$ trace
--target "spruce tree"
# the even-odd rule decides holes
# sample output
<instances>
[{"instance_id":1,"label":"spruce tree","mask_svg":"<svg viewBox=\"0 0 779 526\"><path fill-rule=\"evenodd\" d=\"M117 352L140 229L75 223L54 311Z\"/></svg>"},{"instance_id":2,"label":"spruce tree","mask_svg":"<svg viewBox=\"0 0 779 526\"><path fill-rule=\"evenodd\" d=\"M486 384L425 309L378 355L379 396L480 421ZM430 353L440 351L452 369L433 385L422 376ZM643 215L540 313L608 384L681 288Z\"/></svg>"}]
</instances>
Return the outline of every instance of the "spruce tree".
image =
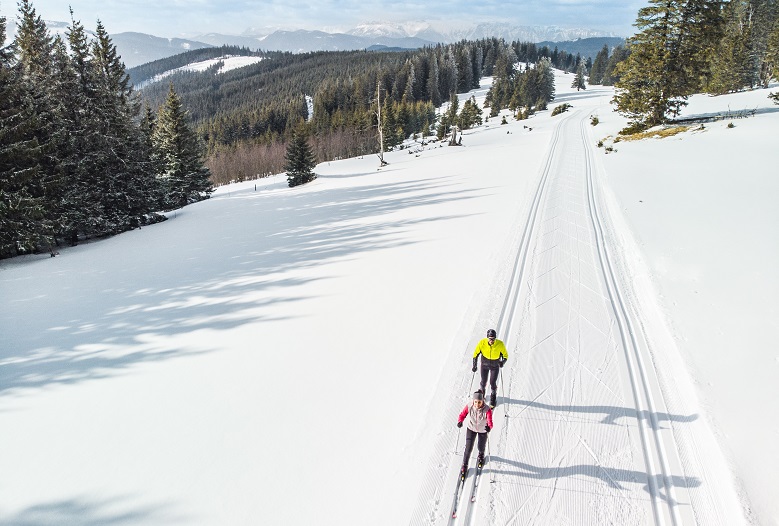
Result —
<instances>
[{"instance_id":1,"label":"spruce tree","mask_svg":"<svg viewBox=\"0 0 779 526\"><path fill-rule=\"evenodd\" d=\"M39 175L40 165L40 148L34 133L35 122L25 110L26 106L22 103L23 91L18 75L18 68L14 68L11 50L3 45L6 34L6 19L0 16L0 259L35 250L42 244L48 244L49 234L45 227L45 202L42 197L34 197L31 192Z\"/></svg>"},{"instance_id":2,"label":"spruce tree","mask_svg":"<svg viewBox=\"0 0 779 526\"><path fill-rule=\"evenodd\" d=\"M204 149L195 133L188 123L187 114L171 82L166 101L159 111L152 139L154 144L153 157L154 166L159 167L158 180L164 194L164 205L166 209L174 209L208 198L213 191L213 187L209 179L210 173L203 163Z\"/></svg>"},{"instance_id":3,"label":"spruce tree","mask_svg":"<svg viewBox=\"0 0 779 526\"><path fill-rule=\"evenodd\" d=\"M469 129L476 125L481 125L483 121L482 118L482 111L478 106L475 99L475 96L472 97L466 100L460 113L459 121L462 129Z\"/></svg>"},{"instance_id":4,"label":"spruce tree","mask_svg":"<svg viewBox=\"0 0 779 526\"><path fill-rule=\"evenodd\" d=\"M60 222L60 212L63 188L63 181L57 153L60 124L58 112L58 103L49 88L56 83L53 73L53 41L44 22L36 12L29 0L20 0L17 18L17 35L12 45L16 53L16 68L21 89L19 108L26 117L34 122L33 134L38 146L36 163L38 167L35 177L27 187L31 197L43 200L44 216L41 222L41 229L47 236L57 230Z\"/></svg>"},{"instance_id":5,"label":"spruce tree","mask_svg":"<svg viewBox=\"0 0 779 526\"><path fill-rule=\"evenodd\" d=\"M590 70L589 81L590 85L598 85L603 83L604 78L609 57L609 52L608 45L604 44L603 48L598 52Z\"/></svg>"},{"instance_id":6,"label":"spruce tree","mask_svg":"<svg viewBox=\"0 0 779 526\"><path fill-rule=\"evenodd\" d=\"M622 46L617 46L613 51L607 62L602 82L603 85L612 86L616 84L620 80L621 76L618 72L617 65L626 60L630 54L628 49Z\"/></svg>"},{"instance_id":7,"label":"spruce tree","mask_svg":"<svg viewBox=\"0 0 779 526\"><path fill-rule=\"evenodd\" d=\"M651 126L665 122L667 114L678 115L682 106L686 105L685 98L686 89L682 88L680 64L674 62L680 32L680 2L676 0L649 0L650 6L640 9L635 25L640 31L628 40L631 55L617 67L621 80L616 84L617 92L613 99L618 111L632 120L633 124L640 126Z\"/></svg>"},{"instance_id":8,"label":"spruce tree","mask_svg":"<svg viewBox=\"0 0 779 526\"><path fill-rule=\"evenodd\" d=\"M771 71L771 75L774 79L779 80L779 20L777 20L774 29L769 38L766 62ZM779 92L775 92L769 96L779 105Z\"/></svg>"},{"instance_id":9,"label":"spruce tree","mask_svg":"<svg viewBox=\"0 0 779 526\"><path fill-rule=\"evenodd\" d=\"M315 179L317 175L312 171L316 165L316 160L312 149L308 142L308 137L304 125L300 124L295 128L291 141L288 143L285 157L286 161L285 168L289 187L293 187L307 183Z\"/></svg>"},{"instance_id":10,"label":"spruce tree","mask_svg":"<svg viewBox=\"0 0 779 526\"><path fill-rule=\"evenodd\" d=\"M685 0L682 5L680 16L680 34L672 56L673 62L680 71L680 90L683 95L689 95L701 92L711 77L710 65L712 57L716 55L718 43L721 39L723 25L722 10L723 0Z\"/></svg>"},{"instance_id":11,"label":"spruce tree","mask_svg":"<svg viewBox=\"0 0 779 526\"><path fill-rule=\"evenodd\" d=\"M738 91L752 84L752 68L749 45L750 37L750 25L748 19L750 15L749 2L745 0L732 0L725 5L722 13L724 24L721 38L717 45L716 53L712 57L710 62L711 74L705 87L706 92L720 94Z\"/></svg>"},{"instance_id":12,"label":"spruce tree","mask_svg":"<svg viewBox=\"0 0 779 526\"><path fill-rule=\"evenodd\" d=\"M101 188L99 181L103 174L95 162L95 143L100 131L94 129L95 113L93 101L95 89L91 71L89 51L86 33L79 23L73 21L67 32L69 47L58 38L54 47L55 82L49 87L59 103L58 113L57 144L60 170L62 174L62 196L59 212L58 236L72 246L77 244L81 236L99 235L94 226L102 223Z\"/></svg>"},{"instance_id":13,"label":"spruce tree","mask_svg":"<svg viewBox=\"0 0 779 526\"><path fill-rule=\"evenodd\" d=\"M538 110L546 109L548 103L554 100L555 96L555 86L554 73L551 62L547 57L542 57L538 62L533 70L535 73L535 82L537 86L537 96L535 100L535 105Z\"/></svg>"},{"instance_id":14,"label":"spruce tree","mask_svg":"<svg viewBox=\"0 0 779 526\"><path fill-rule=\"evenodd\" d=\"M95 86L93 128L99 132L96 136L96 163L102 173L101 197L104 213L106 233L114 233L145 224L145 215L153 210L155 193L154 188L156 181L151 171L150 156L145 144L142 132L137 123L140 112L140 102L131 85L123 63L117 53L116 49L102 23L98 21L96 29L96 37L92 45L92 69ZM193 195L201 191L192 188L192 178L197 178L198 165L202 168L195 155L188 166L189 174L184 185L187 200L197 200ZM192 140L195 151L197 142L193 133Z\"/></svg>"},{"instance_id":15,"label":"spruce tree","mask_svg":"<svg viewBox=\"0 0 779 526\"><path fill-rule=\"evenodd\" d=\"M580 62L579 66L577 67L577 71L571 87L576 87L577 91L582 90L586 90L585 76L584 69L584 64Z\"/></svg>"}]
</instances>

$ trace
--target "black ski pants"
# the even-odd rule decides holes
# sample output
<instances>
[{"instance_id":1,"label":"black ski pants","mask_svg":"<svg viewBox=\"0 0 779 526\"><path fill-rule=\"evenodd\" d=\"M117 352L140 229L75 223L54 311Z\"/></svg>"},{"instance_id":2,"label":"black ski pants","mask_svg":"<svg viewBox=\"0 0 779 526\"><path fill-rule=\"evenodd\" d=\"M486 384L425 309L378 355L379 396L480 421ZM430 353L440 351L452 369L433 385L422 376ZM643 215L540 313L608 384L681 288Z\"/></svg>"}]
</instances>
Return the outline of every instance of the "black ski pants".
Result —
<instances>
[{"instance_id":1,"label":"black ski pants","mask_svg":"<svg viewBox=\"0 0 779 526\"><path fill-rule=\"evenodd\" d=\"M493 393L497 393L497 381L500 369L499 360L486 360L482 355L480 373L481 376L480 385L481 390L486 393L485 387L486 387L488 377L489 375L490 386Z\"/></svg>"},{"instance_id":2,"label":"black ski pants","mask_svg":"<svg viewBox=\"0 0 779 526\"><path fill-rule=\"evenodd\" d=\"M479 433L467 428L466 432L465 449L463 465L467 466L471 455L476 437L478 436L478 451L480 455L484 455L488 434L487 432Z\"/></svg>"}]
</instances>

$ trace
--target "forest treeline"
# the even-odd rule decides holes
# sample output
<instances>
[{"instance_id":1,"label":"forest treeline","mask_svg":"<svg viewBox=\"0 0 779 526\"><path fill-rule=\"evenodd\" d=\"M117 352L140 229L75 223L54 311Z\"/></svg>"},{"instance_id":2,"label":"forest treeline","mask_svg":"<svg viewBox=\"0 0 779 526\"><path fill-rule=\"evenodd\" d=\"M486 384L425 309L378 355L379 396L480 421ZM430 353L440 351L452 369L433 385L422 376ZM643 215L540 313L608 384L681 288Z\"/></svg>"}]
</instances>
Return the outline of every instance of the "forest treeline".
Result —
<instances>
[{"instance_id":1,"label":"forest treeline","mask_svg":"<svg viewBox=\"0 0 779 526\"><path fill-rule=\"evenodd\" d=\"M357 51L304 53L256 52L234 47L200 49L127 70L99 20L95 38L91 40L73 14L65 38L51 36L29 0L19 0L18 32L11 45L0 48L0 258L45 249L53 252L60 243L76 244L80 239L113 234L163 219L160 213L207 197L216 185L282 172L288 164L290 140L306 136L316 162L379 152L379 134L386 149L415 134L455 138L458 130L481 122L482 109L469 99L460 109L456 95L478 87L483 76L494 77L485 102L491 117L508 107L519 120L546 108L555 95L553 67L572 73L576 89L586 89L585 75L591 84L615 85L615 109L630 118L632 130L664 123L676 116L692 93L720 94L766 85L779 75L779 0L652 0L637 13L637 33L622 46L605 46L593 59L546 46L493 38L438 45L410 51ZM221 62L201 72L171 71L191 63L229 55L256 55L263 59L253 65L220 73ZM132 87L164 73L168 77L138 90ZM0 42L5 40L5 19L0 19Z\"/></svg>"},{"instance_id":2,"label":"forest treeline","mask_svg":"<svg viewBox=\"0 0 779 526\"><path fill-rule=\"evenodd\" d=\"M581 56L531 43L508 43L498 37L400 52L364 51L293 53L271 52L259 53L264 59L253 65L221 73L217 67L204 72L177 72L141 90L145 101L153 108L162 102L169 81L175 85L208 149L208 163L215 185L283 171L285 146L299 122L304 121L318 161L377 153L377 103L381 102L382 124L385 147L392 148L411 135L435 133L441 121L435 110L453 95L477 88L482 77L492 75L496 66L509 73L516 63L533 64L545 57L551 66L573 72L582 61ZM181 65L164 58L141 71L131 70L131 75L143 80ZM226 54L248 54L246 50L231 47ZM205 52L197 49L198 59Z\"/></svg>"},{"instance_id":3,"label":"forest treeline","mask_svg":"<svg viewBox=\"0 0 779 526\"><path fill-rule=\"evenodd\" d=\"M144 110L107 32L99 21L93 38L89 39L83 25L72 16L65 38L52 36L29 0L20 0L16 38L8 46L0 47L0 258L45 250L54 255L60 243L75 244L84 239L111 235L165 219L159 212L176 208L206 198L213 189L203 159L204 149L175 91L171 88L157 111ZM0 43L5 42L6 20L0 16Z\"/></svg>"},{"instance_id":4,"label":"forest treeline","mask_svg":"<svg viewBox=\"0 0 779 526\"><path fill-rule=\"evenodd\" d=\"M680 113L690 95L697 93L723 94L756 87L767 87L772 78L779 78L779 0L650 0L647 7L640 9L635 25L639 31L627 41L628 56L617 68L616 94L613 101L618 111L632 120L627 131L636 131L666 122Z\"/></svg>"}]
</instances>

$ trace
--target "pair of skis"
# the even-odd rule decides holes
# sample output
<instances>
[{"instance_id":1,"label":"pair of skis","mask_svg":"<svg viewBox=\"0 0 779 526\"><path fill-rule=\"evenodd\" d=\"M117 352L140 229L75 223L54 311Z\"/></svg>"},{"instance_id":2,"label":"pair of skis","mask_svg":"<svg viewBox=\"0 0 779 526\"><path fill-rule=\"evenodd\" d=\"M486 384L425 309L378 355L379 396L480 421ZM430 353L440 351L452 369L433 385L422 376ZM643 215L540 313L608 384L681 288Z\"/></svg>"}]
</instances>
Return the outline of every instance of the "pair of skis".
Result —
<instances>
[{"instance_id":1,"label":"pair of skis","mask_svg":"<svg viewBox=\"0 0 779 526\"><path fill-rule=\"evenodd\" d=\"M452 511L451 518L456 519L460 502L465 486L465 481L467 477L467 472L458 476L458 483L455 492L455 496ZM480 481L481 473L482 475L483 466L478 466L476 470L475 476L470 498L471 502L476 502L476 496Z\"/></svg>"}]
</instances>

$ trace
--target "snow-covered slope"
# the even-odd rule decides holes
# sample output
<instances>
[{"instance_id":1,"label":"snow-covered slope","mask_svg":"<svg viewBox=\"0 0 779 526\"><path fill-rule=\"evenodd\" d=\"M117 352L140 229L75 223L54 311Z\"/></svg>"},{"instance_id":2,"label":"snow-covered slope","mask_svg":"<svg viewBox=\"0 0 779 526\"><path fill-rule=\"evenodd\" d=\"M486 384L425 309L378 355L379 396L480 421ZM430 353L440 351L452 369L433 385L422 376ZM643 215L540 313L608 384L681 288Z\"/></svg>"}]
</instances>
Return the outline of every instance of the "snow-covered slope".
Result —
<instances>
[{"instance_id":1,"label":"snow-covered slope","mask_svg":"<svg viewBox=\"0 0 779 526\"><path fill-rule=\"evenodd\" d=\"M667 139L613 145L619 151L608 155L594 144L625 123L609 111L607 87L572 93L569 75L558 75L558 103L569 102L574 108L553 119L548 112L501 126L498 118L464 134L461 148L430 143L387 154L390 165L379 170L375 156L320 164L315 182L291 190L282 176L221 187L213 198L172 213L169 221L97 242L61 249L59 257L26 257L0 263L0 513L0 524L101 523L164 524L439 524L446 521L449 473L460 461L455 410L468 397L472 348L488 326L497 326L511 353L493 430L490 462L470 520L474 524L620 523L735 524L749 505L762 524L775 524L777 371L770 342L776 341L777 283L775 183L767 167L776 165L776 150L766 146L779 115L761 93L694 99L689 111L760 106L758 116ZM628 319L638 337L634 348L622 339ZM627 312L614 318L616 286ZM587 115L597 111L602 124L591 128ZM556 331L564 320L572 330Z\"/></svg>"},{"instance_id":2,"label":"snow-covered slope","mask_svg":"<svg viewBox=\"0 0 779 526\"><path fill-rule=\"evenodd\" d=\"M231 70L248 66L261 61L264 57L252 56L242 56L226 55L221 57L206 60L193 63L156 75L152 79L139 83L135 89L142 89L150 84L160 81L169 76L178 72L185 71L201 72L221 63L217 73L224 73Z\"/></svg>"}]
</instances>

